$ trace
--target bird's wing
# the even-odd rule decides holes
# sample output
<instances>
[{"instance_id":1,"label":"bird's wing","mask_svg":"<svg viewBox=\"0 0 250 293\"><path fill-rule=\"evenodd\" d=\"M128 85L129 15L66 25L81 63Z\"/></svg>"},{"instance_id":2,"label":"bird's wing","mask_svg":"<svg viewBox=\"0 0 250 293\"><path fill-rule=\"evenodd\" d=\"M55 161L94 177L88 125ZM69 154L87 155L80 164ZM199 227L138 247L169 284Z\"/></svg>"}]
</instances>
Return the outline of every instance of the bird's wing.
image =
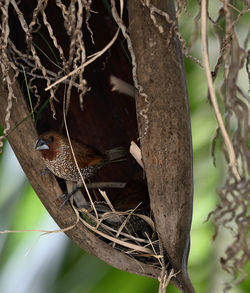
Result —
<instances>
[{"instance_id":1,"label":"bird's wing","mask_svg":"<svg viewBox=\"0 0 250 293\"><path fill-rule=\"evenodd\" d=\"M81 144L75 141L72 141L72 145L77 162L79 166L79 168L85 168L85 167L94 165L100 163L103 159L103 158L102 154L98 152L98 151L91 147L90 146ZM73 159L73 164L75 165L74 161Z\"/></svg>"}]
</instances>

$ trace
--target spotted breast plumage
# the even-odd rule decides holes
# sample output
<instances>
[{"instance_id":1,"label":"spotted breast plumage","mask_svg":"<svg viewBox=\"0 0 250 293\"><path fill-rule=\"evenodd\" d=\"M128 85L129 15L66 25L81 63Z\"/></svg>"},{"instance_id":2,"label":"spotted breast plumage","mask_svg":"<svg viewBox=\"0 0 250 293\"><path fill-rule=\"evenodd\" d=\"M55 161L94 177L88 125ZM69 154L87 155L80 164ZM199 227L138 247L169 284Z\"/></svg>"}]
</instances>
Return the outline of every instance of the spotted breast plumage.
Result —
<instances>
[{"instance_id":1,"label":"spotted breast plumage","mask_svg":"<svg viewBox=\"0 0 250 293\"><path fill-rule=\"evenodd\" d=\"M76 166L69 143L67 138L60 134L54 131L52 131L41 134L36 143L36 150L40 151L46 167L55 175L66 180L77 182L81 182L81 178ZM89 179L95 175L102 167L112 162L118 162L126 160L127 150L122 147L117 147L104 152L103 153L88 145L80 143L74 140L71 140L75 157L81 173L84 179Z\"/></svg>"}]
</instances>

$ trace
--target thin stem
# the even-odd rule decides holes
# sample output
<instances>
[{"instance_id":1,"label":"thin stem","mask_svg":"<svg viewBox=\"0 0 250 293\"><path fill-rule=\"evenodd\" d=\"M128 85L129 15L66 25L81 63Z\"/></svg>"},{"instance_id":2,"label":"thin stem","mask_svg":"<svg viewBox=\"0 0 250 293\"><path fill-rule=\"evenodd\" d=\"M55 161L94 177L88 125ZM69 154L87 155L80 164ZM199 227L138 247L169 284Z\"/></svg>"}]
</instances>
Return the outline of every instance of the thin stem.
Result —
<instances>
[{"instance_id":1,"label":"thin stem","mask_svg":"<svg viewBox=\"0 0 250 293\"><path fill-rule=\"evenodd\" d=\"M227 148L229 157L229 162L230 160L229 166L237 179L240 180L240 176L238 172L237 166L237 162L233 146L230 139L226 129L219 109L213 84L210 66L209 61L207 41L207 0L201 0L201 29L202 49L203 59L206 76L208 87L209 92L212 104L219 127L221 131L224 142Z\"/></svg>"}]
</instances>

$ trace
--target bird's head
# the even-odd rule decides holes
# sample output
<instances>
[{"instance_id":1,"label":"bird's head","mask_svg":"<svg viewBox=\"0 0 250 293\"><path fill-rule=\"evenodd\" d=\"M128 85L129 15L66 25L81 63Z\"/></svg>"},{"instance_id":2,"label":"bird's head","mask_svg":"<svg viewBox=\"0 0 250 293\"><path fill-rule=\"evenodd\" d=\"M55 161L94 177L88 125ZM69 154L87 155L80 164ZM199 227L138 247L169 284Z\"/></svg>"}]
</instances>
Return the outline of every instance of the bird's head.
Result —
<instances>
[{"instance_id":1,"label":"bird's head","mask_svg":"<svg viewBox=\"0 0 250 293\"><path fill-rule=\"evenodd\" d=\"M46 132L39 136L39 137L36 143L35 149L41 151L42 154L44 158L51 159L49 160L53 159L56 154L59 150L60 144L61 139L62 139L61 135L55 132L51 131L52 132Z\"/></svg>"}]
</instances>

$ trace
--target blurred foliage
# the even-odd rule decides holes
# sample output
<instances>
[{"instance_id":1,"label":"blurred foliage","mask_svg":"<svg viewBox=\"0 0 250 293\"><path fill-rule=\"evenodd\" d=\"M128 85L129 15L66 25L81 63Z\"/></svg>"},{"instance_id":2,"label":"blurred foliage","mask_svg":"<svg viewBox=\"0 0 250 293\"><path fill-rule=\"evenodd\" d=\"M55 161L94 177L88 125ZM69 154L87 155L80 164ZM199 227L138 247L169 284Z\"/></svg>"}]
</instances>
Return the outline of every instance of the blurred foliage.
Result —
<instances>
[{"instance_id":1,"label":"blurred foliage","mask_svg":"<svg viewBox=\"0 0 250 293\"><path fill-rule=\"evenodd\" d=\"M95 257L88 254L81 250L62 233L41 236L36 232L22 232L24 233L0 234L0 292L9 293L17 292L50 293L60 292L81 293L118 292L122 293L131 292L144 293L157 292L158 288L157 280L134 275L112 268ZM230 280L230 276L221 270L219 260L231 236L228 231L222 230L216 240L212 241L214 230L211 220L206 221L208 215L216 206L219 200L215 189L223 182L225 167L224 161L220 155L220 143L218 139L216 152L217 168L213 166L212 158L210 154L211 142L215 134L217 126L212 109L207 100L207 90L204 73L198 65L189 60L185 60L192 122L192 129L194 156L194 209L191 236L191 248L189 262L189 271L191 279L197 292L222 292L223 282ZM5 144L4 152L0 156L0 230L27 229L55 229L56 225L50 217L27 181L12 153L8 144ZM186 40L190 39L193 28L193 20L198 11L191 0L188 9L190 16L180 23L180 29ZM236 288L234 288L229 292L236 293L250 292L250 280L246 280ZM193 49L192 54L201 59L201 52L199 42ZM172 293L180 292L170 284L166 292ZM218 3L212 8L211 15L218 12ZM210 47L216 46L216 40ZM247 271L250 272L250 265L248 265ZM210 50L211 54L213 61L213 51ZM245 17L242 24L246 23Z\"/></svg>"}]
</instances>

